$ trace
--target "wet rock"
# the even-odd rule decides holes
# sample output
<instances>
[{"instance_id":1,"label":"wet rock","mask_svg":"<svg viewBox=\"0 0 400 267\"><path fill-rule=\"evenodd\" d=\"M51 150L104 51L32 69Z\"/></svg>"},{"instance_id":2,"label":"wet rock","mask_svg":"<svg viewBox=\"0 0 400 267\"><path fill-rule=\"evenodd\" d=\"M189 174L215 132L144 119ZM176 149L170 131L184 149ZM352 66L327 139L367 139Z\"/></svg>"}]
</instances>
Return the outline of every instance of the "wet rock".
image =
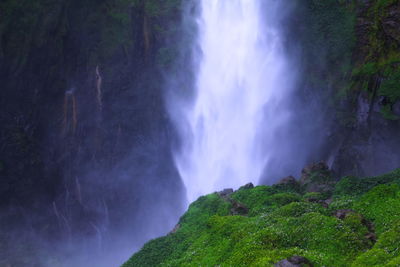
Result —
<instances>
[{"instance_id":1,"label":"wet rock","mask_svg":"<svg viewBox=\"0 0 400 267\"><path fill-rule=\"evenodd\" d=\"M328 192L333 190L334 185L334 181L332 177L332 174L325 162L317 162L319 163L314 163L307 166L302 170L302 176L301 174L300 184L304 186L305 190L308 192L318 192L323 193Z\"/></svg>"},{"instance_id":2,"label":"wet rock","mask_svg":"<svg viewBox=\"0 0 400 267\"><path fill-rule=\"evenodd\" d=\"M306 266L310 267L314 266L312 264L307 258L299 256L293 256L291 257L283 260L279 262L274 265L276 267L299 267Z\"/></svg>"},{"instance_id":3,"label":"wet rock","mask_svg":"<svg viewBox=\"0 0 400 267\"><path fill-rule=\"evenodd\" d=\"M384 32L387 39L389 39L397 43L398 44L400 44L400 6L399 4L395 4L388 8L387 16L383 19L382 26Z\"/></svg>"},{"instance_id":4,"label":"wet rock","mask_svg":"<svg viewBox=\"0 0 400 267\"><path fill-rule=\"evenodd\" d=\"M355 214L358 216L359 216L361 224L365 226L368 230L369 232L364 237L374 243L377 241L377 237L375 233L375 228L372 222L366 220L362 214L357 213L354 211L350 209L342 209L340 210L335 211L333 215L337 218L343 220L348 216L351 214Z\"/></svg>"},{"instance_id":5,"label":"wet rock","mask_svg":"<svg viewBox=\"0 0 400 267\"><path fill-rule=\"evenodd\" d=\"M234 192L233 189L225 189L216 193L223 199L231 204L231 206L232 206L230 211L231 215L246 215L249 213L249 209L243 204L235 200L230 197L233 192ZM246 188L253 188L250 186L254 186L252 184L248 184L247 183Z\"/></svg>"},{"instance_id":6,"label":"wet rock","mask_svg":"<svg viewBox=\"0 0 400 267\"><path fill-rule=\"evenodd\" d=\"M375 233L371 232L369 234L368 232L365 236L365 237L374 243L377 241L377 237Z\"/></svg>"},{"instance_id":7,"label":"wet rock","mask_svg":"<svg viewBox=\"0 0 400 267\"><path fill-rule=\"evenodd\" d=\"M299 182L292 176L288 176L281 179L275 184L272 186L277 189L281 189L287 191L287 190L295 192L300 192L301 190L301 186Z\"/></svg>"},{"instance_id":8,"label":"wet rock","mask_svg":"<svg viewBox=\"0 0 400 267\"><path fill-rule=\"evenodd\" d=\"M170 234L176 233L180 228L180 224L177 224L170 232Z\"/></svg>"},{"instance_id":9,"label":"wet rock","mask_svg":"<svg viewBox=\"0 0 400 267\"><path fill-rule=\"evenodd\" d=\"M306 166L302 171L300 182L304 184L306 182L310 179L313 174L317 172L322 175L327 176L325 175L330 175L329 167L325 164L327 163L321 161L321 162L311 164Z\"/></svg>"},{"instance_id":10,"label":"wet rock","mask_svg":"<svg viewBox=\"0 0 400 267\"><path fill-rule=\"evenodd\" d=\"M296 179L292 176L288 176L288 177L283 178L280 180L279 180L277 184L280 185L288 185L295 184L297 183Z\"/></svg>"},{"instance_id":11,"label":"wet rock","mask_svg":"<svg viewBox=\"0 0 400 267\"><path fill-rule=\"evenodd\" d=\"M333 201L332 198L327 199L323 199L316 197L310 196L312 197L307 198L306 201L319 204L325 208L328 208L329 206L332 202Z\"/></svg>"},{"instance_id":12,"label":"wet rock","mask_svg":"<svg viewBox=\"0 0 400 267\"><path fill-rule=\"evenodd\" d=\"M310 197L306 199L308 202L317 203L319 203L321 200L315 197Z\"/></svg>"},{"instance_id":13,"label":"wet rock","mask_svg":"<svg viewBox=\"0 0 400 267\"><path fill-rule=\"evenodd\" d=\"M357 100L358 104L357 111L357 121L359 125L365 124L367 121L369 116L370 108L370 101L368 98L368 94L365 92L361 92Z\"/></svg>"},{"instance_id":14,"label":"wet rock","mask_svg":"<svg viewBox=\"0 0 400 267\"><path fill-rule=\"evenodd\" d=\"M234 192L233 189L225 189L219 192L217 192L218 195L223 198L227 198Z\"/></svg>"},{"instance_id":15,"label":"wet rock","mask_svg":"<svg viewBox=\"0 0 400 267\"><path fill-rule=\"evenodd\" d=\"M333 199L331 198L324 200L324 202L328 207L333 201Z\"/></svg>"},{"instance_id":16,"label":"wet rock","mask_svg":"<svg viewBox=\"0 0 400 267\"><path fill-rule=\"evenodd\" d=\"M239 202L235 201L232 200L231 203L232 204L231 213L233 215L247 215L249 211L249 210L246 206Z\"/></svg>"},{"instance_id":17,"label":"wet rock","mask_svg":"<svg viewBox=\"0 0 400 267\"><path fill-rule=\"evenodd\" d=\"M400 101L397 101L392 107L392 111L394 115L400 116Z\"/></svg>"},{"instance_id":18,"label":"wet rock","mask_svg":"<svg viewBox=\"0 0 400 267\"><path fill-rule=\"evenodd\" d=\"M354 213L356 212L350 209L341 209L336 211L335 210L334 216L337 218L342 220L346 218L349 214Z\"/></svg>"},{"instance_id":19,"label":"wet rock","mask_svg":"<svg viewBox=\"0 0 400 267\"><path fill-rule=\"evenodd\" d=\"M245 185L240 187L239 190L246 189L250 189L254 188L254 185L251 183L249 183Z\"/></svg>"}]
</instances>

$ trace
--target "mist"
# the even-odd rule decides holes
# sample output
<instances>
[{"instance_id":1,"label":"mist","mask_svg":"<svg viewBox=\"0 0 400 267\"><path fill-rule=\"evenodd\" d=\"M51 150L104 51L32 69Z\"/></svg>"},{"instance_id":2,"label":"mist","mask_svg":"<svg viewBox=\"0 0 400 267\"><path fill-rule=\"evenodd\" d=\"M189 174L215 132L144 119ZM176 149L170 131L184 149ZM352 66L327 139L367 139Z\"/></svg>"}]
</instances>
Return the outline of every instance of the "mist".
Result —
<instances>
[{"instance_id":1,"label":"mist","mask_svg":"<svg viewBox=\"0 0 400 267\"><path fill-rule=\"evenodd\" d=\"M377 175L398 167L400 156L399 124L382 118L381 110L389 100L375 91L386 79L377 75L369 79L368 86L374 87L374 100L366 94L349 88L358 82L353 76L354 47L360 45L354 40L355 18L347 9L333 1L318 5L312 1L230 0L169 1L145 0L130 2L95 4L73 1L69 4L57 3L34 6L7 6L7 23L0 22L0 81L5 90L0 90L0 171L2 200L0 204L0 265L50 267L119 266L150 240L167 234L174 228L190 203L202 195L229 188L236 189L250 182L256 185L270 185L291 174L298 178L306 165L323 160L339 178L344 175ZM20 20L21 15L32 14L25 22ZM340 93L343 88L348 89L344 97ZM19 33L29 36L28 42ZM45 15L42 20L35 17Z\"/></svg>"},{"instance_id":2,"label":"mist","mask_svg":"<svg viewBox=\"0 0 400 267\"><path fill-rule=\"evenodd\" d=\"M291 25L297 7L296 3L283 3L275 1L235 1L231 3L223 1L203 1L198 3L197 8L185 17L185 23L197 33L186 56L182 56L179 74L170 76L167 100L170 115L178 132L179 141L174 150L175 162L186 188L188 201L192 201L201 195L227 188L237 188L249 182L256 184L270 184L283 177L290 175L298 175L305 164L312 162L313 158L317 160L320 147L325 135L320 132L325 115L321 110L322 96L318 100L318 95L306 97L302 93L311 88L304 88L301 75L301 43L291 36ZM304 105L305 97L310 100Z\"/></svg>"},{"instance_id":3,"label":"mist","mask_svg":"<svg viewBox=\"0 0 400 267\"><path fill-rule=\"evenodd\" d=\"M171 231L184 211L184 188L173 162L171 147L175 138L172 125L165 115L163 71L168 68L161 52L167 48L173 51L174 47L169 45L177 39L173 29L180 30L179 7L172 7L165 20L168 24L147 17L146 7L141 4L111 7L112 16L116 13L126 20L118 21L113 17L95 16L111 8L105 4L91 5L77 0L64 7L61 2L45 6L40 13L31 12L32 16L40 15L48 9L47 20L39 20L37 28L43 31L44 45L34 46L26 57L27 63L19 74L14 72L12 61L13 51L1 55L0 76L3 83L0 100L1 122L4 126L0 130L0 170L2 197L1 205L0 242L4 247L0 253L0 265L23 266L77 266L119 266L151 239L164 235ZM142 38L162 23L167 29L164 37L156 39L153 35ZM6 5L11 16L32 7ZM68 24L63 35L50 38L46 34L58 31L64 24ZM6 37L19 31L11 31L1 36L6 44L14 39ZM36 41L38 33L32 30L32 39ZM7 45L0 48L8 52ZM9 19L20 21L18 16ZM145 16L152 24L146 24ZM165 9L160 2L159 7Z\"/></svg>"}]
</instances>

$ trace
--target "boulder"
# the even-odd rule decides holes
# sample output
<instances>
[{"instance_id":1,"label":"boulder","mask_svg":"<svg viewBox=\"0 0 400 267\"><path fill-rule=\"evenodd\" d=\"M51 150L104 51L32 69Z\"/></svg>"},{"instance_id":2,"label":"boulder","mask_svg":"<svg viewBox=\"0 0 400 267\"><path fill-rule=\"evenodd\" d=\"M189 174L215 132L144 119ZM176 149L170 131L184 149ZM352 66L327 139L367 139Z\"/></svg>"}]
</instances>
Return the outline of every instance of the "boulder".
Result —
<instances>
[{"instance_id":1,"label":"boulder","mask_svg":"<svg viewBox=\"0 0 400 267\"><path fill-rule=\"evenodd\" d=\"M234 215L247 215L249 211L249 209L243 204L239 202L232 200L231 201L232 206L231 210L231 214Z\"/></svg>"},{"instance_id":2,"label":"boulder","mask_svg":"<svg viewBox=\"0 0 400 267\"><path fill-rule=\"evenodd\" d=\"M327 176L331 174L329 168L326 164L327 163L320 161L322 162L314 163L310 164L303 168L301 175L300 183L303 184L304 184L310 180L315 174L318 174L318 176Z\"/></svg>"},{"instance_id":3,"label":"boulder","mask_svg":"<svg viewBox=\"0 0 400 267\"><path fill-rule=\"evenodd\" d=\"M223 198L227 198L234 192L233 189L225 189L219 192L217 192L218 195Z\"/></svg>"},{"instance_id":4,"label":"boulder","mask_svg":"<svg viewBox=\"0 0 400 267\"><path fill-rule=\"evenodd\" d=\"M300 184L304 187L307 192L318 192L323 193L327 192L332 191L334 186L334 182L332 173L326 163L322 162L317 162L319 163L314 163L307 166L303 169L301 175Z\"/></svg>"},{"instance_id":5,"label":"boulder","mask_svg":"<svg viewBox=\"0 0 400 267\"><path fill-rule=\"evenodd\" d=\"M366 238L374 243L377 241L377 237L375 233L371 232L370 232L366 234L365 237Z\"/></svg>"},{"instance_id":6,"label":"boulder","mask_svg":"<svg viewBox=\"0 0 400 267\"><path fill-rule=\"evenodd\" d=\"M307 202L316 203L321 205L325 208L328 208L329 206L333 201L333 199L331 198L326 199L323 194L319 193L307 193L310 194L317 194L315 195L309 195L309 197L306 193L305 198L305 199Z\"/></svg>"},{"instance_id":7,"label":"boulder","mask_svg":"<svg viewBox=\"0 0 400 267\"><path fill-rule=\"evenodd\" d=\"M329 198L325 200L324 201L323 207L324 206L328 207L333 201L333 199L331 198Z\"/></svg>"},{"instance_id":8,"label":"boulder","mask_svg":"<svg viewBox=\"0 0 400 267\"><path fill-rule=\"evenodd\" d=\"M346 218L349 214L354 213L356 212L350 209L339 209L341 210L337 210L334 212L334 216L337 218L342 220Z\"/></svg>"},{"instance_id":9,"label":"boulder","mask_svg":"<svg viewBox=\"0 0 400 267\"><path fill-rule=\"evenodd\" d=\"M279 262L274 265L276 267L302 267L306 266L311 267L313 266L311 262L306 258L301 256L293 256L291 257L283 260Z\"/></svg>"},{"instance_id":10,"label":"boulder","mask_svg":"<svg viewBox=\"0 0 400 267\"><path fill-rule=\"evenodd\" d=\"M296 179L292 176L288 176L288 177L283 178L276 183L279 185L288 185L295 184L297 183Z\"/></svg>"},{"instance_id":11,"label":"boulder","mask_svg":"<svg viewBox=\"0 0 400 267\"><path fill-rule=\"evenodd\" d=\"M233 189L225 189L216 193L223 199L228 202L232 205L231 210L231 215L247 215L249 211L249 209L243 204L235 200L230 197L233 192L234 192ZM249 185L253 186L252 184L248 184L247 183L246 188L253 188Z\"/></svg>"},{"instance_id":12,"label":"boulder","mask_svg":"<svg viewBox=\"0 0 400 267\"><path fill-rule=\"evenodd\" d=\"M254 185L251 183L249 183L245 185L240 187L239 190L246 189L250 189L254 188Z\"/></svg>"}]
</instances>

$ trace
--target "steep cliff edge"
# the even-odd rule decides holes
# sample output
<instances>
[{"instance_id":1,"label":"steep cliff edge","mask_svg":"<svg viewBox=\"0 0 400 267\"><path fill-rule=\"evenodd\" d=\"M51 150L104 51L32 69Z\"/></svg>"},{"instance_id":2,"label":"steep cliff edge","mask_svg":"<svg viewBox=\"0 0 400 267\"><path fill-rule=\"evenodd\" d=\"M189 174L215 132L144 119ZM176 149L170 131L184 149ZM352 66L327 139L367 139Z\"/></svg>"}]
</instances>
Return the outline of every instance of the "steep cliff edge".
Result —
<instances>
[{"instance_id":1,"label":"steep cliff edge","mask_svg":"<svg viewBox=\"0 0 400 267\"><path fill-rule=\"evenodd\" d=\"M310 156L315 160L325 159L335 171L338 177L345 175L376 175L397 168L400 161L400 140L397 136L400 130L399 110L400 100L399 66L400 5L399 1L384 0L360 1L308 1L298 1L289 29L295 40L300 40L301 49L300 54L302 71L302 102L309 106L318 101L313 113L305 115L303 120L307 122L307 118L311 118L309 124L317 123L320 127L314 132L322 134L319 154ZM318 143L318 134L314 134Z\"/></svg>"},{"instance_id":2,"label":"steep cliff edge","mask_svg":"<svg viewBox=\"0 0 400 267\"><path fill-rule=\"evenodd\" d=\"M182 186L173 164L170 147L172 128L167 117L163 96L163 75L174 59L179 43L176 37L179 33L181 16L180 1L109 0L105 1L80 0L74 1L52 0L22 1L6 0L0 2L0 221L0 266L46 266L46 260L58 258L58 251L75 250L74 256L85 250L87 254L100 253L107 246L111 249L116 236L139 236L135 240L140 243L149 238L134 231L139 216L151 216L155 212L151 207L165 204L166 211L172 208L179 215ZM148 223L143 228L160 228ZM135 242L128 242L131 249Z\"/></svg>"},{"instance_id":3,"label":"steep cliff edge","mask_svg":"<svg viewBox=\"0 0 400 267\"><path fill-rule=\"evenodd\" d=\"M400 31L400 3L396 1L368 1L356 9L357 17L355 28L356 43L353 51L353 64L349 84L342 88L338 98L341 105L339 109L343 111L345 115L342 131L342 142L333 166L342 174L367 175L374 175L398 166L400 159L399 153L400 141L397 137L400 130L399 112L400 98L399 61L400 45L399 41Z\"/></svg>"}]
</instances>

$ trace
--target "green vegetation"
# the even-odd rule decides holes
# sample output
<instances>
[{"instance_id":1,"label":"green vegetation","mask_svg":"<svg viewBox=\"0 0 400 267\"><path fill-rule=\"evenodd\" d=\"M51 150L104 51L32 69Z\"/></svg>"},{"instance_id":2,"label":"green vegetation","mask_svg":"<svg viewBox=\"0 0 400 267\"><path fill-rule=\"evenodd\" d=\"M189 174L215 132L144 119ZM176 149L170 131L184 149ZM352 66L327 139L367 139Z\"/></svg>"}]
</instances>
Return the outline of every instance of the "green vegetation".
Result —
<instances>
[{"instance_id":1,"label":"green vegetation","mask_svg":"<svg viewBox=\"0 0 400 267\"><path fill-rule=\"evenodd\" d=\"M353 52L354 61L353 63L354 67L352 71L352 86L349 88L355 91L363 90L367 91L370 98L378 96L385 100L385 104L382 105L380 112L385 119L398 121L399 117L392 113L392 105L400 100L400 89L399 85L400 79L400 68L399 70L400 56L396 39L399 39L398 31L387 30L387 25L391 25L391 18L396 10L393 5L399 2L395 0L380 0L374 1L367 5L366 11L359 14L361 27L358 34L359 39L357 45L357 50ZM364 8L363 4L358 3L359 8Z\"/></svg>"},{"instance_id":2,"label":"green vegetation","mask_svg":"<svg viewBox=\"0 0 400 267\"><path fill-rule=\"evenodd\" d=\"M7 63L13 71L17 71L25 67L28 62L32 49L39 49L53 44L58 48L56 52L59 58L68 57L63 49L65 41L71 32L78 33L77 36L85 40L85 46L82 52L89 65L103 64L113 60L114 56L122 51L128 56L131 48L141 46L136 43L145 42L144 46L150 46L156 50L151 55L159 55L161 64L166 64L170 62L176 49L173 45L166 47L161 44L162 51L157 51L160 47L160 41L174 34L177 27L173 22L180 19L176 16L181 5L181 0L168 0L164 1L154 0L107 0L98 2L92 0L76 1L39 0L32 1L28 0L16 1L12 0L5 0L0 2L0 59L6 56ZM172 50L166 56L166 49ZM142 35L137 33L143 31Z\"/></svg>"},{"instance_id":3,"label":"green vegetation","mask_svg":"<svg viewBox=\"0 0 400 267\"><path fill-rule=\"evenodd\" d=\"M354 11L355 7L352 1L341 1L331 0L321 1L310 0L306 1L300 1L298 9L302 18L298 34L303 48L302 54L305 63L304 68L305 81L308 85L315 88L326 88L328 84L339 88L343 88L347 86L348 78L352 68L351 60L354 46L356 42L355 29L356 16Z\"/></svg>"},{"instance_id":4,"label":"green vegetation","mask_svg":"<svg viewBox=\"0 0 400 267\"><path fill-rule=\"evenodd\" d=\"M270 266L286 258L296 255L306 257L316 266L398 266L400 259L400 175L400 169L381 176L365 178L346 177L335 184L331 196L317 192L307 192L299 184L295 192L292 187L279 185L240 189L227 197L222 198L216 193L202 197L192 204L187 212L180 220L178 230L166 236L150 241L122 267L145 266ZM250 211L247 216L235 216L230 213L234 201L244 204ZM347 209L343 217L336 215L342 209ZM322 205L325 200L329 205Z\"/></svg>"}]
</instances>

